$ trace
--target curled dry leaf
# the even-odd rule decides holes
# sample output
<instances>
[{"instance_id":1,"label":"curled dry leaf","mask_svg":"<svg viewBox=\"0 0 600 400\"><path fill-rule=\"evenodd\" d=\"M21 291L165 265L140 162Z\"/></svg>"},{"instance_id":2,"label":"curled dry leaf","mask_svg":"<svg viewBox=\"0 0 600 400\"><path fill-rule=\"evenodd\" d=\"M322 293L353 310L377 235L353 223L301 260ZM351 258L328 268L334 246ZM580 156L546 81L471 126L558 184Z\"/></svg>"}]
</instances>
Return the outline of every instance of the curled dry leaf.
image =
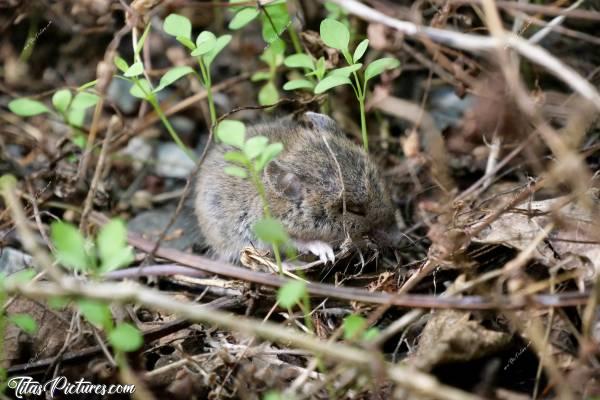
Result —
<instances>
[{"instance_id":1,"label":"curled dry leaf","mask_svg":"<svg viewBox=\"0 0 600 400\"><path fill-rule=\"evenodd\" d=\"M481 243L489 243L500 244L520 250L525 249L548 224L554 222L556 226L549 234L547 239L539 244L533 254L536 259L547 265L554 265L559 262L566 268L585 268L585 278L590 279L595 277L600 269L600 242L598 242L598 211L591 211L574 201L570 201L565 196L551 199L523 203L505 213L481 232L475 240ZM596 198L595 202L596 208L600 203Z\"/></svg>"}]
</instances>

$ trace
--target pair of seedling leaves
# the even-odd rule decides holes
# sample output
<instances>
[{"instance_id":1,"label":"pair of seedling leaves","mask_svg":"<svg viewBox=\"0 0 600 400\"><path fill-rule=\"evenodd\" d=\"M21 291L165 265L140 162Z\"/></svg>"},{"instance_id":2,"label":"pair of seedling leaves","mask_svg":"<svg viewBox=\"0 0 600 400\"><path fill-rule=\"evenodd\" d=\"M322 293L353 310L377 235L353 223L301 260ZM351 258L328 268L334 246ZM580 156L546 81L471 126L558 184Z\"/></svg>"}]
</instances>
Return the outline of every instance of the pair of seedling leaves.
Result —
<instances>
[{"instance_id":1,"label":"pair of seedling leaves","mask_svg":"<svg viewBox=\"0 0 600 400\"><path fill-rule=\"evenodd\" d=\"M310 77L314 76L317 80L317 84L307 79L298 79L287 82L283 88L287 90L305 89L312 90L316 94L324 93L330 89L341 85L352 84L350 76L362 69L363 65L360 61L368 48L369 40L365 39L358 44L351 55L349 49L350 33L347 27L342 23L328 17L320 23L320 37L326 45L340 51L349 66L333 69L326 75L326 66L323 56L315 62L308 54L295 54L287 57L283 63L290 68L300 68L308 71L305 76ZM363 82L359 92L365 94L367 82L371 79L379 75L386 70L396 68L401 64L395 58L387 57L375 60L368 64L364 70Z\"/></svg>"},{"instance_id":2,"label":"pair of seedling leaves","mask_svg":"<svg viewBox=\"0 0 600 400\"><path fill-rule=\"evenodd\" d=\"M116 269L129 265L134 259L133 251L131 247L127 245L127 230L124 222L119 219L113 219L101 228L94 243L87 241L76 227L64 222L56 222L51 225L51 237L55 250L56 259L67 268L87 272L93 275L101 275Z\"/></svg>"},{"instance_id":3,"label":"pair of seedling leaves","mask_svg":"<svg viewBox=\"0 0 600 400\"><path fill-rule=\"evenodd\" d=\"M9 109L14 113L20 116L27 117L48 113L58 116L68 124L75 127L82 127L84 121L86 109L95 105L100 98L96 95L83 90L89 85L83 85L78 91L74 97L72 93L69 89L62 89L54 93L52 99L53 111L43 103L39 101L27 98L20 98L12 100L8 105Z\"/></svg>"},{"instance_id":4,"label":"pair of seedling leaves","mask_svg":"<svg viewBox=\"0 0 600 400\"><path fill-rule=\"evenodd\" d=\"M130 264L134 261L133 249L127 243L127 229L125 223L119 219L113 219L101 228L94 243L85 239L79 230L73 225L63 222L56 222L51 225L51 239L55 249L56 259L67 268L84 271L96 276L101 275ZM104 302L88 299L80 299L76 302L78 308L88 321L106 331L108 336L108 340L115 349L126 352L135 351L143 344L143 339L138 329L129 323L120 323L115 326L110 309Z\"/></svg>"},{"instance_id":5,"label":"pair of seedling leaves","mask_svg":"<svg viewBox=\"0 0 600 400\"><path fill-rule=\"evenodd\" d=\"M163 28L166 33L174 37L190 51L191 56L196 57L201 67L201 82L205 87L210 81L210 66L216 57L231 40L231 35L223 35L217 38L211 31L203 31L197 36L195 44L192 40L192 27L189 18L176 14L170 14L163 23ZM174 67L164 74L155 88L144 78L137 78L144 73L144 67L139 57L142 48L146 37L149 31L149 24L134 49L135 61L130 67L122 57L117 56L114 62L118 69L122 72L125 79L135 83L129 92L135 97L147 100L154 99L154 95L184 76L195 72L193 68L185 66Z\"/></svg>"}]
</instances>

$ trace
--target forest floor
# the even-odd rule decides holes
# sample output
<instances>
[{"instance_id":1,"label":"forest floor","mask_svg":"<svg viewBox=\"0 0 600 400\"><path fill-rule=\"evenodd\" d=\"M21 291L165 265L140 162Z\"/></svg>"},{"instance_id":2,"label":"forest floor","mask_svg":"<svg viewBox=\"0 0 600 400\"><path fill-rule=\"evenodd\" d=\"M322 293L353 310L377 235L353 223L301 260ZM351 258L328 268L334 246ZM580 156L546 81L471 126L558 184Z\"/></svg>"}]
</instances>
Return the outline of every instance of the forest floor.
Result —
<instances>
[{"instance_id":1,"label":"forest floor","mask_svg":"<svg viewBox=\"0 0 600 400\"><path fill-rule=\"evenodd\" d=\"M66 396L69 390L77 398L403 399L600 399L600 181L600 4L596 1L472 1L338 0L238 1L66 0L58 2L0 1L0 304L0 398ZM247 247L237 264L217 260L205 250L188 200L205 151L219 139L218 125L237 129L307 111L327 113L376 162L393 205L400 238L392 246L364 237L366 244L337 247L334 264L304 254L280 276L275 255ZM24 377L43 384L54 379L59 387L54 393L22 384ZM103 388L127 389L135 386L135 393L104 393ZM250 164L229 171L246 176Z\"/></svg>"}]
</instances>

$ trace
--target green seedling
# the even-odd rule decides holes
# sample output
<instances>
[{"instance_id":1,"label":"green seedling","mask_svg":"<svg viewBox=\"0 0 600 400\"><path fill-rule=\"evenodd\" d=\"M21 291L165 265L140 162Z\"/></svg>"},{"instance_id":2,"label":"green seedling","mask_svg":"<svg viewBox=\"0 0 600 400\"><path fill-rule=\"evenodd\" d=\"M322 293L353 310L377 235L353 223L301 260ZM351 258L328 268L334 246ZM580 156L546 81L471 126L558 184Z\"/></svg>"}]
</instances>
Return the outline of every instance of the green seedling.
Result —
<instances>
[{"instance_id":1,"label":"green seedling","mask_svg":"<svg viewBox=\"0 0 600 400\"><path fill-rule=\"evenodd\" d=\"M236 6L230 7L235 14L228 26L230 30L240 30L259 17L262 27L262 36L268 47L273 45L276 41L280 40L284 32L288 32L296 53L302 53L302 48L297 33L293 27L291 19L287 7L286 0L276 0L264 5L240 6ZM240 3L246 0L230 0L230 4Z\"/></svg>"},{"instance_id":2,"label":"green seedling","mask_svg":"<svg viewBox=\"0 0 600 400\"><path fill-rule=\"evenodd\" d=\"M367 85L370 80L387 70L397 68L400 64L398 60L388 57L375 60L364 67L360 61L368 49L369 40L365 39L359 43L351 54L349 49L350 33L347 27L342 22L329 18L322 21L320 27L320 36L326 45L340 51L348 65L328 71L325 76L325 62L320 59L316 62L308 56L296 55L287 58L284 63L287 67L309 69L307 76L315 76L319 82L315 85L304 79L292 80L283 87L287 90L302 89L312 90L316 94L324 93L338 86L347 85L351 86L359 103L363 146L368 152L368 136L366 124L365 106L367 91Z\"/></svg>"},{"instance_id":3,"label":"green seedling","mask_svg":"<svg viewBox=\"0 0 600 400\"><path fill-rule=\"evenodd\" d=\"M99 301L87 299L81 299L76 302L78 310L85 318L89 322L98 328L102 329L107 333L109 342L117 352L130 352L135 351L141 347L143 343L143 338L139 330L131 324L125 323L114 324L112 314L110 308L106 303Z\"/></svg>"},{"instance_id":4,"label":"green seedling","mask_svg":"<svg viewBox=\"0 0 600 400\"><path fill-rule=\"evenodd\" d=\"M9 323L15 325L22 331L28 334L33 335L38 329L38 325L31 315L21 313L11 314L7 314L5 310L0 310L0 358L4 357L4 348L7 328ZM30 281L36 273L32 270L24 270L8 276L0 272L0 304L5 305L7 300L7 296L4 285L16 281L15 283L25 283ZM0 395L3 394L6 388L7 376L7 372L6 368L0 366Z\"/></svg>"},{"instance_id":5,"label":"green seedling","mask_svg":"<svg viewBox=\"0 0 600 400\"><path fill-rule=\"evenodd\" d=\"M140 38L134 46L134 62L130 66L124 59L117 55L114 60L114 63L122 75L117 75L118 78L125 80L131 83L130 94L135 97L148 102L152 107L167 130L176 144L193 160L195 159L194 155L181 140L179 136L166 117L160 106L157 95L161 91L172 84L179 79L188 74L193 72L193 69L187 66L182 66L173 68L168 71L162 76L158 86L154 87L150 81L144 77L145 73L145 69L140 54L142 50L150 29L150 23Z\"/></svg>"},{"instance_id":6,"label":"green seedling","mask_svg":"<svg viewBox=\"0 0 600 400\"><path fill-rule=\"evenodd\" d=\"M56 250L55 254L57 261L67 268L74 270L83 271L95 276L99 276L119 268L129 265L134 259L132 247L127 245L127 230L124 222L119 219L114 219L102 227L95 241L86 240L81 233L74 225L63 222L54 222L51 226L51 239Z\"/></svg>"},{"instance_id":7,"label":"green seedling","mask_svg":"<svg viewBox=\"0 0 600 400\"><path fill-rule=\"evenodd\" d=\"M262 174L267 165L281 153L284 146L280 143L270 143L267 137L259 135L247 139L245 133L245 125L240 121L226 119L217 124L216 133L217 139L235 149L225 153L224 158L229 164L223 172L241 179L250 179L259 194L263 207L263 218L254 224L253 230L258 239L272 246L280 274L284 274L279 249L286 246L291 241L281 222L273 218L267 201L265 188L261 179Z\"/></svg>"},{"instance_id":8,"label":"green seedling","mask_svg":"<svg viewBox=\"0 0 600 400\"><path fill-rule=\"evenodd\" d=\"M217 120L217 116L212 91L212 80L210 70L211 64L219 53L228 45L231 40L231 35L223 35L217 38L211 31L202 31L196 38L195 44L192 40L192 28L190 20L187 17L176 14L170 14L165 20L163 26L164 31L186 47L190 53L190 55L196 59L200 70L200 74L190 67L177 67L170 71L178 71L172 73L172 76L167 79L163 76L165 87L185 75L192 73L197 77L207 92L207 98L211 120L211 124L215 124ZM157 89L163 89L163 84L162 79Z\"/></svg>"},{"instance_id":9,"label":"green seedling","mask_svg":"<svg viewBox=\"0 0 600 400\"><path fill-rule=\"evenodd\" d=\"M260 58L264 62L268 65L270 71L259 71L252 75L251 80L254 81L267 81L261 88L258 95L258 100L260 105L268 105L275 104L279 99L279 93L275 84L277 69L283 62L283 57L285 50L285 43L281 40L277 40L270 46L266 48Z\"/></svg>"},{"instance_id":10,"label":"green seedling","mask_svg":"<svg viewBox=\"0 0 600 400\"><path fill-rule=\"evenodd\" d=\"M370 341L374 339L379 333L378 329L374 327L368 329L368 321L363 317L357 314L352 314L344 318L343 325L344 339L349 340L355 340L360 339L364 341Z\"/></svg>"},{"instance_id":11,"label":"green seedling","mask_svg":"<svg viewBox=\"0 0 600 400\"><path fill-rule=\"evenodd\" d=\"M96 238L95 242L85 239L79 230L72 224L61 222L56 222L51 225L51 239L55 249L55 255L58 262L69 269L83 271L95 276L99 276L128 265L135 259L131 246L127 245L127 229L124 222L119 219L113 219L101 228ZM81 314L91 323L107 332L109 342L117 352L129 352L137 350L144 342L138 329L128 323L122 323L115 326L109 306L103 302L86 299L81 299L75 302Z\"/></svg>"},{"instance_id":12,"label":"green seedling","mask_svg":"<svg viewBox=\"0 0 600 400\"><path fill-rule=\"evenodd\" d=\"M69 89L61 89L54 93L51 100L52 109L42 102L28 98L18 98L9 102L8 106L11 112L23 117L29 117L44 114L48 114L56 119L61 120L72 128L74 132L73 141L76 145L82 148L85 146L85 137L80 129L84 126L85 113L88 108L95 106L100 97L95 94L85 90L96 82L92 82L79 88L73 97L73 92Z\"/></svg>"},{"instance_id":13,"label":"green seedling","mask_svg":"<svg viewBox=\"0 0 600 400\"><path fill-rule=\"evenodd\" d=\"M296 280L287 283L280 288L277 293L277 298L279 305L289 310L289 314L292 315L292 309L294 306L298 306L304 314L306 327L312 332L315 330L310 315L310 298L304 281Z\"/></svg>"}]
</instances>

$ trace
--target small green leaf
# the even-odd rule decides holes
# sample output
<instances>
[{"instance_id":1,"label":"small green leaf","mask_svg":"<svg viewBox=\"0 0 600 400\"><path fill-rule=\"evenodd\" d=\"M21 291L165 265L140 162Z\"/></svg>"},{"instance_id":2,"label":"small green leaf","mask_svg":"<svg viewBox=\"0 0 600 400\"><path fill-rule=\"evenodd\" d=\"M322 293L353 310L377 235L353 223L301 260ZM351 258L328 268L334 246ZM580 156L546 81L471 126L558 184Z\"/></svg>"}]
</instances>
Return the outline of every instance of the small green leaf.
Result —
<instances>
[{"instance_id":1,"label":"small green leaf","mask_svg":"<svg viewBox=\"0 0 600 400\"><path fill-rule=\"evenodd\" d=\"M114 328L108 335L108 339L111 345L117 350L124 352L130 352L138 350L143 344L143 337L138 328L128 323L121 323Z\"/></svg>"},{"instance_id":2,"label":"small green leaf","mask_svg":"<svg viewBox=\"0 0 600 400\"><path fill-rule=\"evenodd\" d=\"M14 175L10 174L4 174L0 176L0 192L7 190L11 190L16 186L17 182L17 180Z\"/></svg>"},{"instance_id":3,"label":"small green leaf","mask_svg":"<svg viewBox=\"0 0 600 400\"><path fill-rule=\"evenodd\" d=\"M361 62L356 64L353 64L349 66L344 67L335 69L331 71L328 75L329 76L340 76L349 77L352 73L358 71L362 66Z\"/></svg>"},{"instance_id":4,"label":"small green leaf","mask_svg":"<svg viewBox=\"0 0 600 400\"><path fill-rule=\"evenodd\" d=\"M285 41L279 38L269 44L268 48L276 57L276 63L274 63L278 66L282 64L284 60L285 50L286 46Z\"/></svg>"},{"instance_id":5,"label":"small green leaf","mask_svg":"<svg viewBox=\"0 0 600 400\"><path fill-rule=\"evenodd\" d=\"M8 317L10 321L20 329L28 334L33 335L37 331L38 327L36 322L30 315L26 314L13 314Z\"/></svg>"},{"instance_id":6,"label":"small green leaf","mask_svg":"<svg viewBox=\"0 0 600 400\"><path fill-rule=\"evenodd\" d=\"M36 274L36 271L30 268L23 270L14 273L10 275L5 280L11 284L24 284L30 282Z\"/></svg>"},{"instance_id":7,"label":"small green leaf","mask_svg":"<svg viewBox=\"0 0 600 400\"><path fill-rule=\"evenodd\" d=\"M65 113L67 110L71 101L72 97L70 90L66 89L62 89L53 94L52 101L54 108L62 113Z\"/></svg>"},{"instance_id":8,"label":"small green leaf","mask_svg":"<svg viewBox=\"0 0 600 400\"><path fill-rule=\"evenodd\" d=\"M331 18L327 18L321 22L320 27L320 35L325 44L330 47L343 51L347 51L349 43L350 37L350 33L345 25Z\"/></svg>"},{"instance_id":9,"label":"small green leaf","mask_svg":"<svg viewBox=\"0 0 600 400\"><path fill-rule=\"evenodd\" d=\"M151 27L151 26L150 22L146 27L142 35L139 39L134 49L134 54L139 55L142 49L149 32Z\"/></svg>"},{"instance_id":10,"label":"small green leaf","mask_svg":"<svg viewBox=\"0 0 600 400\"><path fill-rule=\"evenodd\" d=\"M9 102L8 107L10 111L20 116L26 117L33 116L40 114L46 113L50 111L44 104L38 101L25 98L19 98Z\"/></svg>"},{"instance_id":11,"label":"small green leaf","mask_svg":"<svg viewBox=\"0 0 600 400\"><path fill-rule=\"evenodd\" d=\"M275 219L271 218L265 218L260 220L253 225L253 230L256 236L261 240L267 243L275 245L280 245L284 244L289 241L289 237L286 231L281 222Z\"/></svg>"},{"instance_id":12,"label":"small green leaf","mask_svg":"<svg viewBox=\"0 0 600 400\"><path fill-rule=\"evenodd\" d=\"M70 299L67 297L55 296L48 298L48 306L53 309L58 310L64 309L70 302Z\"/></svg>"},{"instance_id":13,"label":"small green leaf","mask_svg":"<svg viewBox=\"0 0 600 400\"><path fill-rule=\"evenodd\" d=\"M251 160L255 158L262 153L267 146L269 140L267 137L259 135L260 136L255 136L251 138L246 141L243 150L245 155Z\"/></svg>"},{"instance_id":14,"label":"small green leaf","mask_svg":"<svg viewBox=\"0 0 600 400\"><path fill-rule=\"evenodd\" d=\"M365 82L376 76L380 74L385 70L396 68L401 64L396 58L387 57L389 58L383 58L376 60L372 62L366 67L364 76Z\"/></svg>"},{"instance_id":15,"label":"small green leaf","mask_svg":"<svg viewBox=\"0 0 600 400\"><path fill-rule=\"evenodd\" d=\"M263 151L258 160L256 161L255 166L258 171L263 170L267 164L278 156L282 152L284 147L282 143L276 142L278 143L272 143L267 146Z\"/></svg>"},{"instance_id":16,"label":"small green leaf","mask_svg":"<svg viewBox=\"0 0 600 400\"><path fill-rule=\"evenodd\" d=\"M290 308L299 303L306 292L306 283L303 281L296 280L288 282L279 289L277 294L277 298L278 302L282 307L286 308Z\"/></svg>"},{"instance_id":17,"label":"small green leaf","mask_svg":"<svg viewBox=\"0 0 600 400\"><path fill-rule=\"evenodd\" d=\"M281 393L276 391L268 391L263 398L263 400L285 400L285 399Z\"/></svg>"},{"instance_id":18,"label":"small green leaf","mask_svg":"<svg viewBox=\"0 0 600 400\"><path fill-rule=\"evenodd\" d=\"M127 77L134 77L138 76L142 74L144 70L143 64L140 61L136 62L132 65L124 72L124 76Z\"/></svg>"},{"instance_id":19,"label":"small green leaf","mask_svg":"<svg viewBox=\"0 0 600 400\"><path fill-rule=\"evenodd\" d=\"M226 144L242 149L244 145L245 133L246 128L243 122L235 120L230 120L226 119L221 121L216 128L216 135L219 140Z\"/></svg>"},{"instance_id":20,"label":"small green leaf","mask_svg":"<svg viewBox=\"0 0 600 400\"><path fill-rule=\"evenodd\" d=\"M129 265L134 259L133 249L127 245L127 229L125 223L119 219L113 219L107 224L103 226L97 238L97 243L98 253L101 261L100 272L104 273Z\"/></svg>"},{"instance_id":21,"label":"small green leaf","mask_svg":"<svg viewBox=\"0 0 600 400\"><path fill-rule=\"evenodd\" d=\"M211 51L215 47L216 43L216 37L212 32L208 31L202 31L198 36L196 42L196 49L190 54L193 56L200 56L205 54Z\"/></svg>"},{"instance_id":22,"label":"small green leaf","mask_svg":"<svg viewBox=\"0 0 600 400\"><path fill-rule=\"evenodd\" d=\"M67 123L75 127L83 127L83 125L85 118L85 110L83 109L76 109L72 107L71 107L68 112L67 117Z\"/></svg>"},{"instance_id":23,"label":"small green leaf","mask_svg":"<svg viewBox=\"0 0 600 400\"><path fill-rule=\"evenodd\" d=\"M251 76L251 81L255 82L258 81L265 80L269 80L271 76L269 72L265 71L258 71Z\"/></svg>"},{"instance_id":24,"label":"small green leaf","mask_svg":"<svg viewBox=\"0 0 600 400\"><path fill-rule=\"evenodd\" d=\"M269 81L263 86L259 92L258 96L258 100L260 105L268 105L275 104L279 99L279 94L275 85L273 82Z\"/></svg>"},{"instance_id":25,"label":"small green leaf","mask_svg":"<svg viewBox=\"0 0 600 400\"><path fill-rule=\"evenodd\" d=\"M315 88L315 94L319 94L325 92L330 89L339 86L347 84L352 84L348 77L342 76L330 75L325 78L319 82Z\"/></svg>"},{"instance_id":26,"label":"small green leaf","mask_svg":"<svg viewBox=\"0 0 600 400\"><path fill-rule=\"evenodd\" d=\"M81 109L83 110L96 105L100 97L94 94L86 92L78 92L72 102L70 107L73 109Z\"/></svg>"},{"instance_id":27,"label":"small green leaf","mask_svg":"<svg viewBox=\"0 0 600 400\"><path fill-rule=\"evenodd\" d=\"M229 175L244 179L247 178L248 174L246 170L240 167L231 165L224 168L224 172Z\"/></svg>"},{"instance_id":28,"label":"small green leaf","mask_svg":"<svg viewBox=\"0 0 600 400\"><path fill-rule=\"evenodd\" d=\"M163 28L166 33L172 36L176 37L180 36L191 40L191 34L192 28L190 20L186 17L178 14L173 14L168 15L163 24Z\"/></svg>"},{"instance_id":29,"label":"small green leaf","mask_svg":"<svg viewBox=\"0 0 600 400\"><path fill-rule=\"evenodd\" d=\"M95 325L104 329L109 329L112 325L112 315L108 305L98 301L86 299L82 299L77 302L78 308L82 315L91 323Z\"/></svg>"},{"instance_id":30,"label":"small green leaf","mask_svg":"<svg viewBox=\"0 0 600 400\"><path fill-rule=\"evenodd\" d=\"M372 341L377 338L380 332L378 328L376 327L372 327L368 329L367 329L365 333L363 335L363 340L366 341Z\"/></svg>"},{"instance_id":31,"label":"small green leaf","mask_svg":"<svg viewBox=\"0 0 600 400\"><path fill-rule=\"evenodd\" d=\"M343 319L343 323L344 337L346 340L350 340L355 339L357 334L365 329L367 325L366 319L359 315L355 314L352 314Z\"/></svg>"},{"instance_id":32,"label":"small green leaf","mask_svg":"<svg viewBox=\"0 0 600 400\"><path fill-rule=\"evenodd\" d=\"M324 57L320 57L317 61L315 70L317 78L320 80L324 77L326 70L326 63Z\"/></svg>"},{"instance_id":33,"label":"small green leaf","mask_svg":"<svg viewBox=\"0 0 600 400\"><path fill-rule=\"evenodd\" d=\"M316 67L315 66L313 59L309 56L305 54L294 54L285 58L284 65L290 68L304 68L312 70Z\"/></svg>"},{"instance_id":34,"label":"small green leaf","mask_svg":"<svg viewBox=\"0 0 600 400\"><path fill-rule=\"evenodd\" d=\"M262 34L264 41L270 46L284 34L290 23L290 19L285 2L280 2L278 3L272 3L266 6L265 7L265 12L261 14Z\"/></svg>"},{"instance_id":35,"label":"small green leaf","mask_svg":"<svg viewBox=\"0 0 600 400\"><path fill-rule=\"evenodd\" d=\"M231 162L237 163L243 165L245 165L249 161L245 154L241 152L237 151L229 151L224 154L224 160Z\"/></svg>"},{"instance_id":36,"label":"small green leaf","mask_svg":"<svg viewBox=\"0 0 600 400\"><path fill-rule=\"evenodd\" d=\"M301 79L297 79L288 82L284 84L283 89L286 90L308 89L312 90L314 88L314 84L311 82L307 80Z\"/></svg>"},{"instance_id":37,"label":"small green leaf","mask_svg":"<svg viewBox=\"0 0 600 400\"><path fill-rule=\"evenodd\" d=\"M230 22L228 26L229 30L237 30L242 28L248 24L256 18L261 12L255 7L248 7L242 9L236 13L234 17Z\"/></svg>"},{"instance_id":38,"label":"small green leaf","mask_svg":"<svg viewBox=\"0 0 600 400\"><path fill-rule=\"evenodd\" d=\"M193 69L188 66L178 66L180 67L175 67L171 69L164 74L160 80L159 85L152 91L155 93L159 92L179 79L188 74L193 73Z\"/></svg>"},{"instance_id":39,"label":"small green leaf","mask_svg":"<svg viewBox=\"0 0 600 400\"><path fill-rule=\"evenodd\" d=\"M81 149L84 149L87 143L86 136L80 133L76 133L72 138L72 142L73 144Z\"/></svg>"},{"instance_id":40,"label":"small green leaf","mask_svg":"<svg viewBox=\"0 0 600 400\"><path fill-rule=\"evenodd\" d=\"M360 60L366 51L368 47L369 43L369 39L365 39L359 43L356 48L353 54L353 62L356 63Z\"/></svg>"},{"instance_id":41,"label":"small green leaf","mask_svg":"<svg viewBox=\"0 0 600 400\"><path fill-rule=\"evenodd\" d=\"M215 47L209 52L203 56L204 61L208 67L209 67L218 54L228 45L232 38L232 36L227 34L228 35L223 35L216 39Z\"/></svg>"},{"instance_id":42,"label":"small green leaf","mask_svg":"<svg viewBox=\"0 0 600 400\"><path fill-rule=\"evenodd\" d=\"M85 270L90 267L88 256L85 250L86 243L83 236L76 227L70 224L62 222L54 222L51 226L51 238L56 250L56 256L59 262L67 267L78 270Z\"/></svg>"},{"instance_id":43,"label":"small green leaf","mask_svg":"<svg viewBox=\"0 0 600 400\"><path fill-rule=\"evenodd\" d=\"M140 79L137 84L133 83L132 87L130 89L130 94L133 96L141 99L145 99L149 98L150 94L151 94L152 90L150 83L145 79Z\"/></svg>"},{"instance_id":44,"label":"small green leaf","mask_svg":"<svg viewBox=\"0 0 600 400\"><path fill-rule=\"evenodd\" d=\"M116 57L115 55L114 63L121 72L126 72L129 67L128 63L121 57L117 55Z\"/></svg>"},{"instance_id":45,"label":"small green leaf","mask_svg":"<svg viewBox=\"0 0 600 400\"><path fill-rule=\"evenodd\" d=\"M192 40L188 38L181 36L179 36L175 39L189 49L193 51L196 47L196 46Z\"/></svg>"}]
</instances>

